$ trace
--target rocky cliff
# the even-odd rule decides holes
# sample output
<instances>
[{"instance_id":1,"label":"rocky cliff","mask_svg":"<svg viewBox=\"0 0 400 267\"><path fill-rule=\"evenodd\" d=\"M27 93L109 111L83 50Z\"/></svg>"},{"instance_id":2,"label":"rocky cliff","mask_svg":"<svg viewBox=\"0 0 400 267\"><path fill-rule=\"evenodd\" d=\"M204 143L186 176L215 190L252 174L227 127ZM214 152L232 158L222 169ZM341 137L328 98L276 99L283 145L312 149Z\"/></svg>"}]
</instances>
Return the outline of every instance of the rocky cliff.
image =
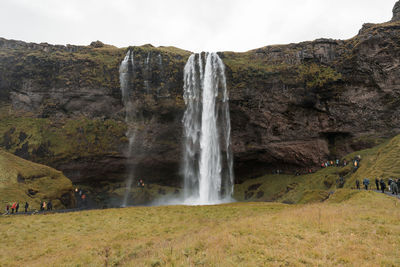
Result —
<instances>
[{"instance_id":1,"label":"rocky cliff","mask_svg":"<svg viewBox=\"0 0 400 267\"><path fill-rule=\"evenodd\" d=\"M190 52L171 47L154 47L147 45L140 47L119 48L95 42L88 46L57 46L0 39L0 143L2 147L19 156L60 169L74 182L121 181L125 178L127 164L135 164L137 176L149 181L170 185L180 185L179 165L181 157L182 117L184 109L183 94L183 68ZM232 126L232 138L236 176L239 181L279 169L289 172L318 167L323 160L341 156L353 151L372 146L400 132L400 34L399 9L396 3L392 22L380 24L365 24L357 36L348 40L321 39L297 44L269 46L242 53L226 52L218 53L226 65ZM121 98L118 68L128 49L134 51L135 58L134 83L136 104L141 115L136 127L140 130L135 150L139 151L129 163L126 158L127 150L126 126Z\"/></svg>"}]
</instances>

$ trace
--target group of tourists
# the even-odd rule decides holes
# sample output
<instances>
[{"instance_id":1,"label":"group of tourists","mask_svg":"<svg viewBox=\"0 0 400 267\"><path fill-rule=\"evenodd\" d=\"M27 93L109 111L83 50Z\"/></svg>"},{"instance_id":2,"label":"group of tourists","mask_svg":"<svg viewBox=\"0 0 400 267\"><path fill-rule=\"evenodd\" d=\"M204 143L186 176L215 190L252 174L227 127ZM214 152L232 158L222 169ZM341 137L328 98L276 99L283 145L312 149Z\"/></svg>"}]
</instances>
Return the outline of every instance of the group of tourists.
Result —
<instances>
[{"instance_id":1,"label":"group of tourists","mask_svg":"<svg viewBox=\"0 0 400 267\"><path fill-rule=\"evenodd\" d=\"M47 204L45 201L41 202L40 209L40 211L45 211L47 208L47 211L51 211L53 209L53 205L51 201L51 199Z\"/></svg>"},{"instance_id":2,"label":"group of tourists","mask_svg":"<svg viewBox=\"0 0 400 267\"><path fill-rule=\"evenodd\" d=\"M14 202L14 203L10 205L11 204L7 204L5 208L5 213L6 215L10 214L10 210L11 210L11 214L18 213L20 205L19 206L19 202ZM27 213L29 206L28 202L25 202L25 213Z\"/></svg>"},{"instance_id":3,"label":"group of tourists","mask_svg":"<svg viewBox=\"0 0 400 267\"><path fill-rule=\"evenodd\" d=\"M392 194L398 195L399 193L400 183L400 179L395 179L389 178L388 183L389 191L393 193ZM387 187L385 181L382 179L376 178L375 181L376 188L378 191L381 190L383 194L384 192L385 194L385 190ZM364 178L362 183L366 191L367 190L369 189L370 181L368 178ZM357 178L356 183L356 188L359 189L360 189L360 182Z\"/></svg>"},{"instance_id":4,"label":"group of tourists","mask_svg":"<svg viewBox=\"0 0 400 267\"><path fill-rule=\"evenodd\" d=\"M341 161L338 159L334 160L329 160L325 162L321 163L321 168L334 167L344 167L348 165L349 164L345 158L343 161ZM358 154L357 157L356 155L352 161L352 165L353 164L355 170L358 169L361 158L360 154L359 156Z\"/></svg>"},{"instance_id":5,"label":"group of tourists","mask_svg":"<svg viewBox=\"0 0 400 267\"><path fill-rule=\"evenodd\" d=\"M145 186L145 184L143 180L141 178L138 182L137 187L139 187L144 188Z\"/></svg>"},{"instance_id":6,"label":"group of tourists","mask_svg":"<svg viewBox=\"0 0 400 267\"><path fill-rule=\"evenodd\" d=\"M85 192L81 189L75 188L75 198L77 201L77 206L78 208L82 208L87 207L87 196Z\"/></svg>"},{"instance_id":7,"label":"group of tourists","mask_svg":"<svg viewBox=\"0 0 400 267\"><path fill-rule=\"evenodd\" d=\"M5 211L4 215L15 214L17 214L19 211L20 206L19 202L15 202L12 204L6 204ZM47 203L44 201L43 200L40 204L40 211L44 211L46 210L48 211L52 211L53 209L53 205L51 200ZM28 202L25 202L24 209L24 213L28 213L29 206L30 206Z\"/></svg>"},{"instance_id":8,"label":"group of tourists","mask_svg":"<svg viewBox=\"0 0 400 267\"><path fill-rule=\"evenodd\" d=\"M334 160L329 160L325 162L321 163L321 168L333 167L346 166L347 166L347 161L345 160L344 159L341 163L339 159L335 159L337 160L332 161Z\"/></svg>"}]
</instances>

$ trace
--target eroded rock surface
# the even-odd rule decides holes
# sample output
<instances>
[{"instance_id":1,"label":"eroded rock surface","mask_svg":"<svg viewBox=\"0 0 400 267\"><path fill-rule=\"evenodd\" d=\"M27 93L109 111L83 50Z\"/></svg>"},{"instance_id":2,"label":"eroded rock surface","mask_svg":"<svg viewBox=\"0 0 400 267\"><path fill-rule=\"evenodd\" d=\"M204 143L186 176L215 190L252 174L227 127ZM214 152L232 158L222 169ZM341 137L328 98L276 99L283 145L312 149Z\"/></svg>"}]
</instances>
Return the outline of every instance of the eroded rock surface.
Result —
<instances>
[{"instance_id":1,"label":"eroded rock surface","mask_svg":"<svg viewBox=\"0 0 400 267\"><path fill-rule=\"evenodd\" d=\"M169 47L154 48L150 45L120 49L95 42L90 46L54 46L46 44L28 44L23 42L0 39L0 97L3 107L0 125L0 144L9 151L38 162L45 163L64 171L75 182L90 182L102 180L124 180L127 163L136 165L135 174L146 181L174 185L180 185L180 171L182 127L181 122L184 109L182 71L190 52ZM322 161L375 145L382 139L400 132L400 23L397 18L399 3L395 4L393 21L381 24L365 24L358 35L346 41L323 39L295 44L263 47L243 53L224 52L218 53L226 65L232 126L232 139L237 181L279 169L290 173L318 167ZM138 121L137 154L131 162L127 162L127 139L125 135L124 110L121 99L118 68L128 49L133 49L135 56L135 100L142 120ZM59 148L57 140L64 140L66 147ZM20 124L12 125L15 116L22 120ZM63 127L67 128L68 139L63 139ZM83 119L81 127L70 122ZM22 140L18 139L21 131L28 135Z\"/></svg>"}]
</instances>

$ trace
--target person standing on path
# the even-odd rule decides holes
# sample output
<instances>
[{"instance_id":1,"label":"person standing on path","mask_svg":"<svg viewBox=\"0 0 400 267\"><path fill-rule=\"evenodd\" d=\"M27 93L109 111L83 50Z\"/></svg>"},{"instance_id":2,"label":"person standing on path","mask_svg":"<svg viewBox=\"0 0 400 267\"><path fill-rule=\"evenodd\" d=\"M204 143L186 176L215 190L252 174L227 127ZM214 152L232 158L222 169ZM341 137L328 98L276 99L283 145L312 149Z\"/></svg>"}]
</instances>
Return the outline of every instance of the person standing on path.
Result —
<instances>
[{"instance_id":1,"label":"person standing on path","mask_svg":"<svg viewBox=\"0 0 400 267\"><path fill-rule=\"evenodd\" d=\"M359 191L360 187L360 182L357 178L356 183L356 187Z\"/></svg>"},{"instance_id":2,"label":"person standing on path","mask_svg":"<svg viewBox=\"0 0 400 267\"><path fill-rule=\"evenodd\" d=\"M379 179L377 178L375 178L375 182L377 190L379 191Z\"/></svg>"},{"instance_id":3,"label":"person standing on path","mask_svg":"<svg viewBox=\"0 0 400 267\"><path fill-rule=\"evenodd\" d=\"M16 213L18 213L19 207L19 202L17 202L16 207Z\"/></svg>"},{"instance_id":4,"label":"person standing on path","mask_svg":"<svg viewBox=\"0 0 400 267\"><path fill-rule=\"evenodd\" d=\"M11 214L13 214L15 209L16 209L16 202L14 202L11 207Z\"/></svg>"},{"instance_id":5,"label":"person standing on path","mask_svg":"<svg viewBox=\"0 0 400 267\"><path fill-rule=\"evenodd\" d=\"M365 188L365 190L368 190L368 187L370 182L368 178L364 178L363 183L363 184Z\"/></svg>"},{"instance_id":6,"label":"person standing on path","mask_svg":"<svg viewBox=\"0 0 400 267\"><path fill-rule=\"evenodd\" d=\"M29 205L27 201L25 204L25 212L26 214L29 207Z\"/></svg>"},{"instance_id":7,"label":"person standing on path","mask_svg":"<svg viewBox=\"0 0 400 267\"><path fill-rule=\"evenodd\" d=\"M398 195L398 189L397 182L395 181L393 181L392 184L391 188L392 186L392 194L397 195Z\"/></svg>"},{"instance_id":8,"label":"person standing on path","mask_svg":"<svg viewBox=\"0 0 400 267\"><path fill-rule=\"evenodd\" d=\"M384 190L385 192L386 185L384 181L382 180L384 179L380 179L380 186L383 194L384 192L385 194Z\"/></svg>"},{"instance_id":9,"label":"person standing on path","mask_svg":"<svg viewBox=\"0 0 400 267\"><path fill-rule=\"evenodd\" d=\"M4 214L9 215L10 214L9 211L10 207L9 204L7 204L5 209L6 213Z\"/></svg>"}]
</instances>

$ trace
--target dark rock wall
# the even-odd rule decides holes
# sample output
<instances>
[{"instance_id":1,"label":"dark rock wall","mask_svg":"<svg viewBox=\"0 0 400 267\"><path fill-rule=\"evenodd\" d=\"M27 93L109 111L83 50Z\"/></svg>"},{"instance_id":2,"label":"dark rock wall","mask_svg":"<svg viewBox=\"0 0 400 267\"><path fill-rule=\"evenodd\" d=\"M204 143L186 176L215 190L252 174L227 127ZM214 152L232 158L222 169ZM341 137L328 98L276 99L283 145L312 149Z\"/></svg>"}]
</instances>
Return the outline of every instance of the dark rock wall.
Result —
<instances>
[{"instance_id":1,"label":"dark rock wall","mask_svg":"<svg viewBox=\"0 0 400 267\"><path fill-rule=\"evenodd\" d=\"M120 49L97 42L87 47L34 44L0 39L0 98L3 108L0 117L0 144L13 153L20 153L23 157L61 169L75 182L91 182L101 180L124 180L127 164L135 164L137 176L151 182L180 185L179 166L181 157L182 117L184 109L183 94L183 68L190 52L168 47L155 48L149 45L129 48L135 52L135 78L133 82L134 94L140 115L137 125L141 130L137 137L137 154L131 163L126 161L127 140L124 135L126 128L120 90L118 67L128 49ZM220 55L226 65L231 110L233 151L235 156L235 170L238 181L278 169L290 172L318 167L322 161L374 145L381 140L399 132L400 118L400 23L395 22L380 24L365 24L356 37L345 41L322 39L304 43L265 47L243 53L221 52ZM72 143L61 149L57 145L57 139ZM64 140L62 127L68 127L70 135ZM9 124L16 118L20 121L16 127ZM18 137L22 131L26 136L22 142ZM80 119L80 126L71 123Z\"/></svg>"}]
</instances>

